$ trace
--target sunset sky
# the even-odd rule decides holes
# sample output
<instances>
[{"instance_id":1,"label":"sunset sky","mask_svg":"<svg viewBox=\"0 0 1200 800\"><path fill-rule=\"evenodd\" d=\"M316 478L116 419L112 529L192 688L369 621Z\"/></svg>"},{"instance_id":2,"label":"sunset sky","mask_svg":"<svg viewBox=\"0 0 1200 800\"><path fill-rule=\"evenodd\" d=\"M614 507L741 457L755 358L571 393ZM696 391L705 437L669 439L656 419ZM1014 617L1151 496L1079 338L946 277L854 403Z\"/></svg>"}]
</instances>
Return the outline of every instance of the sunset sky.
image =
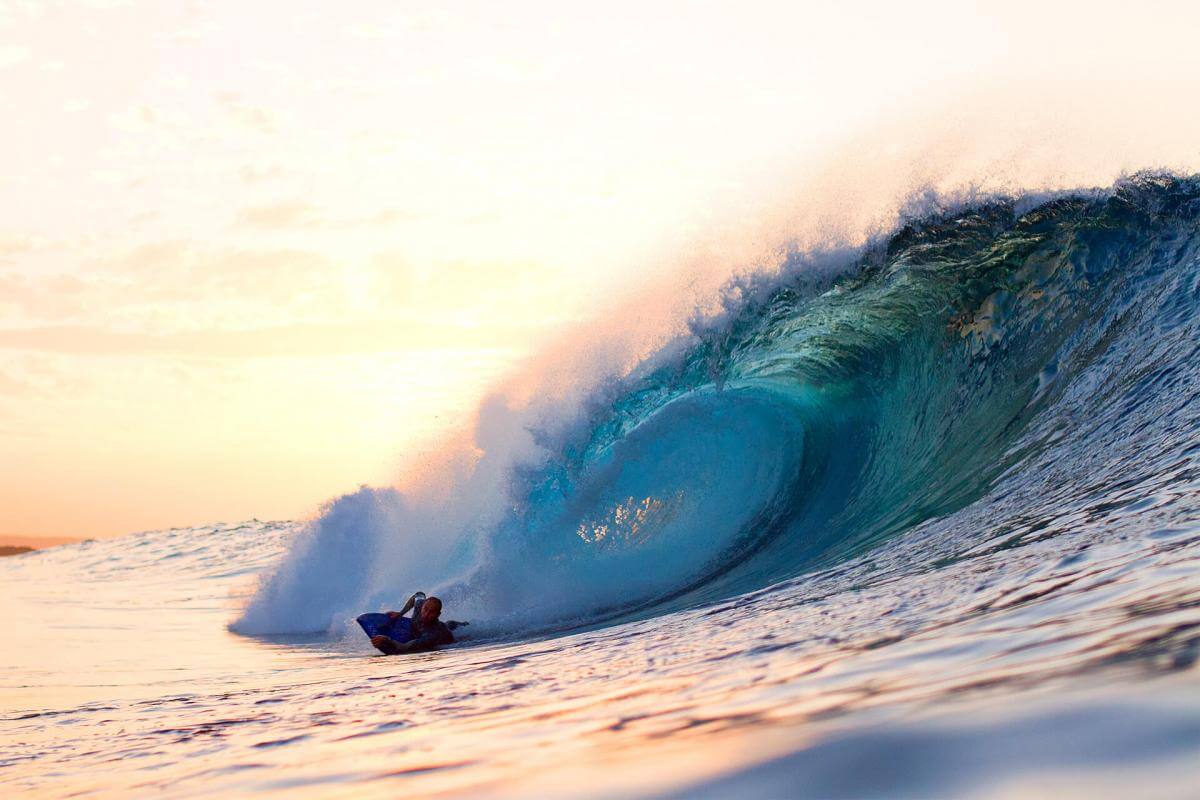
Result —
<instances>
[{"instance_id":1,"label":"sunset sky","mask_svg":"<svg viewBox=\"0 0 1200 800\"><path fill-rule=\"evenodd\" d=\"M755 230L754 247L772 245L761 222L803 190L786 182L808 160L894 116L914 130L950 121L964 106L929 122L904 114L972 91L1079 81L1094 88L1075 106L1037 100L1037 110L989 110L997 118L1052 120L1056 134L1021 128L1040 164L1062 164L1085 112L1108 148L1076 173L1062 165L1060 181L1140 166L1137 147L1175 167L1195 157L1200 141L1184 123L1158 124L1146 115L1195 100L1161 88L1197 85L1196 13L1186 3L1140 4L1136 19L1124 18L1126 3L460 3L152 2L0 2L0 353L0 535L100 536L209 522L300 517L339 492L394 480L404 462L470 417L485 388L566 331L573 331L656 270L670 271L673 255L736 230Z\"/></svg>"}]
</instances>

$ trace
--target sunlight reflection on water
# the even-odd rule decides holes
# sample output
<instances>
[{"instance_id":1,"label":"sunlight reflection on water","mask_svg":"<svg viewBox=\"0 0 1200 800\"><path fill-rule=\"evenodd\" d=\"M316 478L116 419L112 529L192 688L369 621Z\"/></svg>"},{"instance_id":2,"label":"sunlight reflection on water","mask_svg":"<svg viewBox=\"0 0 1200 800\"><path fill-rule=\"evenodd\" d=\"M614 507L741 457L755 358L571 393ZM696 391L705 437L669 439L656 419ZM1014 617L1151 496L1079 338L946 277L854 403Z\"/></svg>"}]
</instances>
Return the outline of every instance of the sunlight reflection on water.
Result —
<instances>
[{"instance_id":1,"label":"sunlight reflection on water","mask_svg":"<svg viewBox=\"0 0 1200 800\"><path fill-rule=\"evenodd\" d=\"M792 785L796 794L863 796L882 787L861 773L883 744L910 742L912 769L867 773L892 777L895 794L984 794L1000 777L1009 782L1052 767L1092 773L1112 743L1111 735L1063 760L1010 744L1033 735L1051 736L1063 714L1037 715L1044 708L1106 708L1126 702L1110 725L1166 737L1171 747L1126 758L1124 774L1156 774L1196 755L1196 740L1172 732L1200 729L1196 698L1195 664L1200 647L1200 530L1180 530L1096 542L1094 530L955 562L936 570L913 571L905 559L928 558L920 536L879 558L765 589L737 601L538 640L486 642L403 659L375 656L364 638L251 640L225 632L229 593L243 577L229 573L231 554L256 569L278 555L291 528L262 525L239 529L200 529L73 546L4 561L1 603L14 614L3 684L3 782L18 791L185 797L211 793L384 796L438 793L589 796L685 790L685 796L773 795L772 787ZM978 761L978 748L1001 748L1009 760L980 762L976 777L948 779L933 755L953 743ZM845 765L842 781L822 765L821 752ZM188 541L196 543L182 558L162 559ZM1088 545L1077 559L1062 558L1076 543ZM1165 702L1175 702L1174 717L1156 716Z\"/></svg>"}]
</instances>

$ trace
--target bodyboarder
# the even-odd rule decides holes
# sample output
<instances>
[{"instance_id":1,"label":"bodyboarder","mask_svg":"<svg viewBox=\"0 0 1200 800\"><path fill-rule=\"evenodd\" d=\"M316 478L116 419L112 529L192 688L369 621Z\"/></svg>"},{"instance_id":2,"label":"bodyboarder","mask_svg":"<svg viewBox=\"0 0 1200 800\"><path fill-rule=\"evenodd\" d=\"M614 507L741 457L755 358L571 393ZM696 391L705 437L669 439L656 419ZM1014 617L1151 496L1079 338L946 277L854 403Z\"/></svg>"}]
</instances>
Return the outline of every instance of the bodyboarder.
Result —
<instances>
[{"instance_id":1,"label":"bodyboarder","mask_svg":"<svg viewBox=\"0 0 1200 800\"><path fill-rule=\"evenodd\" d=\"M466 623L452 622L448 625L440 620L442 601L436 597L426 598L423 592L417 592L408 599L401 610L361 615L356 620L370 638L372 645L385 654L394 655L423 652L433 650L442 645L455 643L455 638L450 629ZM413 616L410 620L404 615L413 609Z\"/></svg>"}]
</instances>

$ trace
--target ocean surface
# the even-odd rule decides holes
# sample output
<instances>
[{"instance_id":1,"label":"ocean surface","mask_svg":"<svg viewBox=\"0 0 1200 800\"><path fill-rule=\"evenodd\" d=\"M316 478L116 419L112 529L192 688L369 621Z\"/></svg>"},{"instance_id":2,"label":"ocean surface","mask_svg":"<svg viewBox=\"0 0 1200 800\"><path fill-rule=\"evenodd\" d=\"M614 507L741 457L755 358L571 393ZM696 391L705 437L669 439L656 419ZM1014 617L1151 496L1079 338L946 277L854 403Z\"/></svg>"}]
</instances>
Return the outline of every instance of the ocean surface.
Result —
<instances>
[{"instance_id":1,"label":"ocean surface","mask_svg":"<svg viewBox=\"0 0 1200 800\"><path fill-rule=\"evenodd\" d=\"M0 607L6 611L0 698L0 787L5 795L59 796L572 797L1196 797L1200 771L1200 179L1140 174L1105 191L987 200L915 219L843 259L795 255L778 270L730 285L723 305L626 375L601 381L555 413L554 398L520 411L500 405L482 414L473 459L450 491L421 496L369 487L331 502L315 520L209 525L68 545L0 560ZM471 621L464 642L433 654L378 656L351 621L359 612L397 607L418 588L444 597L447 617Z\"/></svg>"}]
</instances>

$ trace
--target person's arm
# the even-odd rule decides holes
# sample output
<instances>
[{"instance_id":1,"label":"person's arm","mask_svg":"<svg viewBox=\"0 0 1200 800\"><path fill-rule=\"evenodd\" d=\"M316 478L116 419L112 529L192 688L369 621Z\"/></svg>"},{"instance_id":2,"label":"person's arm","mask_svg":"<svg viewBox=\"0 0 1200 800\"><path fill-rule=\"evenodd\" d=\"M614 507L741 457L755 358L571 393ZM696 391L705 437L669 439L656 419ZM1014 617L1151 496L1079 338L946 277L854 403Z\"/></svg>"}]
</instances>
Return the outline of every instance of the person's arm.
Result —
<instances>
[{"instance_id":1,"label":"person's arm","mask_svg":"<svg viewBox=\"0 0 1200 800\"><path fill-rule=\"evenodd\" d=\"M402 609L399 611L389 611L385 613L390 617L394 619L394 618L403 616L414 607L416 594L414 593L406 602Z\"/></svg>"},{"instance_id":2,"label":"person's arm","mask_svg":"<svg viewBox=\"0 0 1200 800\"><path fill-rule=\"evenodd\" d=\"M436 640L432 640L427 636L423 636L405 643L396 645L396 654L409 654L423 652L432 650L436 648L437 644Z\"/></svg>"},{"instance_id":3,"label":"person's arm","mask_svg":"<svg viewBox=\"0 0 1200 800\"><path fill-rule=\"evenodd\" d=\"M414 653L432 650L442 644L452 644L455 640L453 636L447 629L436 626L432 626L424 631L417 637L405 643L398 645L398 653Z\"/></svg>"},{"instance_id":4,"label":"person's arm","mask_svg":"<svg viewBox=\"0 0 1200 800\"><path fill-rule=\"evenodd\" d=\"M387 655L396 655L402 652L399 644L389 637L381 635L371 637L371 644Z\"/></svg>"}]
</instances>

